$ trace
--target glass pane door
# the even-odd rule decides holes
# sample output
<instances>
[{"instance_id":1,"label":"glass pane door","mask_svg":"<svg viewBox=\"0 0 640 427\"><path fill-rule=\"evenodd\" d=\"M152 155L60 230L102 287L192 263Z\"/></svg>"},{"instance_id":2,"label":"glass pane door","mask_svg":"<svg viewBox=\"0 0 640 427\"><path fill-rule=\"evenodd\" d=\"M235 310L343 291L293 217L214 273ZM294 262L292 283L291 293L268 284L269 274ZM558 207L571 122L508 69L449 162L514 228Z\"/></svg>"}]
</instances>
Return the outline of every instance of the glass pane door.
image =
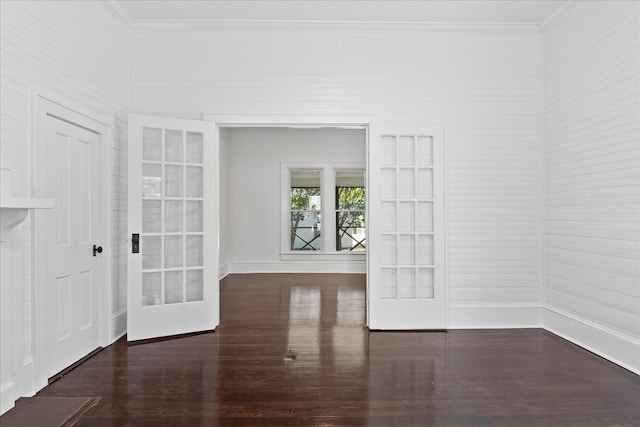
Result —
<instances>
[{"instance_id":1,"label":"glass pane door","mask_svg":"<svg viewBox=\"0 0 640 427\"><path fill-rule=\"evenodd\" d=\"M203 181L203 134L199 132L187 132L180 130L143 127L142 189L142 229L141 238L142 260L142 306L149 306L187 303L202 300L203 294L203 201L202 197Z\"/></svg>"},{"instance_id":2,"label":"glass pane door","mask_svg":"<svg viewBox=\"0 0 640 427\"><path fill-rule=\"evenodd\" d=\"M218 231L214 213L215 201L215 176L212 172L216 162L213 145L213 125L207 122L138 115L130 115L129 155L129 230L131 235L139 234L139 249L129 251L128 336L131 340L214 329L219 318L216 244Z\"/></svg>"},{"instance_id":3,"label":"glass pane door","mask_svg":"<svg viewBox=\"0 0 640 427\"><path fill-rule=\"evenodd\" d=\"M444 158L442 150L442 129L403 125L380 132L376 144L372 145L372 169L377 174L372 178L375 185L371 200L372 206L380 206L373 213L379 215L373 227L376 232L368 249L375 261L371 267L370 328L375 329L441 329L445 327L445 313L444 184Z\"/></svg>"}]
</instances>

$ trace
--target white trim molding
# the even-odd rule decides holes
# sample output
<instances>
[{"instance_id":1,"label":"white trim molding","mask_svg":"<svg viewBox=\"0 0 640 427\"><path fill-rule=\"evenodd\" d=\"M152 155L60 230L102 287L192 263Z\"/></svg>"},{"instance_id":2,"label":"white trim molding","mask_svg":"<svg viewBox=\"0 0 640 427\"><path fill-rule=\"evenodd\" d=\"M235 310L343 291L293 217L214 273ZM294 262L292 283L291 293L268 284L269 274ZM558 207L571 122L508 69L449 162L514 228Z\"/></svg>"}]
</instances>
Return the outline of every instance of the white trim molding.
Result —
<instances>
[{"instance_id":1,"label":"white trim molding","mask_svg":"<svg viewBox=\"0 0 640 427\"><path fill-rule=\"evenodd\" d=\"M566 0L561 3L548 15L542 20L539 26L541 32L558 20L558 18L565 14L568 11L580 3L583 0Z\"/></svg>"},{"instance_id":2,"label":"white trim molding","mask_svg":"<svg viewBox=\"0 0 640 427\"><path fill-rule=\"evenodd\" d=\"M232 261L220 268L219 274L221 278L229 274L266 273L341 273L366 274L367 262L359 261L325 261L317 260L312 262L294 261L271 261L273 262L263 261L252 262L250 261L234 262Z\"/></svg>"},{"instance_id":3,"label":"white trim molding","mask_svg":"<svg viewBox=\"0 0 640 427\"><path fill-rule=\"evenodd\" d=\"M542 311L541 307L533 305L524 305L484 306L480 305L470 306L463 306L453 305L448 308L448 329L499 329L522 328L542 328Z\"/></svg>"},{"instance_id":4,"label":"white trim molding","mask_svg":"<svg viewBox=\"0 0 640 427\"><path fill-rule=\"evenodd\" d=\"M221 280L223 279L230 274L231 274L230 267L229 263L224 263L219 266L219 280Z\"/></svg>"},{"instance_id":5,"label":"white trim molding","mask_svg":"<svg viewBox=\"0 0 640 427\"><path fill-rule=\"evenodd\" d=\"M468 22L376 22L346 21L288 21L266 20L162 20L132 20L132 27L135 32L229 32L237 31L242 32L280 32L284 31L301 32L337 32L360 33L427 33L431 34L456 33L515 35L520 34L539 34L539 27L538 23Z\"/></svg>"},{"instance_id":6,"label":"white trim molding","mask_svg":"<svg viewBox=\"0 0 640 427\"><path fill-rule=\"evenodd\" d=\"M99 0L102 4L119 22L125 30L132 31L134 30L134 20L127 10L120 1L114 0Z\"/></svg>"},{"instance_id":7,"label":"white trim molding","mask_svg":"<svg viewBox=\"0 0 640 427\"><path fill-rule=\"evenodd\" d=\"M118 340L127 333L127 309L125 308L112 315L112 319L111 322L113 330L112 335L111 344Z\"/></svg>"},{"instance_id":8,"label":"white trim molding","mask_svg":"<svg viewBox=\"0 0 640 427\"><path fill-rule=\"evenodd\" d=\"M364 129L366 133L366 148L367 156L366 167L367 187L369 183L369 170L371 135L377 135L377 115L316 115L294 114L221 114L204 112L201 118L206 121L213 122L215 127L214 142L218 172L220 163L219 148L222 128L245 127L280 127L303 128L342 127L352 127ZM224 264L224 268L217 269L220 279L230 273L269 272L294 272L298 271L311 272L360 272L367 273L366 302L367 324L369 324L370 306L369 296L371 291L369 268L371 264L371 251L367 251L366 262L357 261L350 263L343 261L338 265L334 262L315 261L311 266L306 262L284 261L278 261L262 263L235 263L231 261ZM218 176L215 193L216 206L219 206L220 189ZM367 224L367 237L371 231L370 224ZM368 204L366 218L370 218Z\"/></svg>"},{"instance_id":9,"label":"white trim molding","mask_svg":"<svg viewBox=\"0 0 640 427\"><path fill-rule=\"evenodd\" d=\"M536 22L503 22L441 21L393 21L327 20L299 20L227 19L142 19L134 18L123 4L123 0L99 0L120 22L124 28L137 32L161 32L190 31L221 32L238 31L242 32L259 31L263 32L278 31L292 31L341 32L360 33L364 32L389 33L393 32L402 33L461 33L484 34L534 34L539 32L541 26Z\"/></svg>"},{"instance_id":10,"label":"white trim molding","mask_svg":"<svg viewBox=\"0 0 640 427\"><path fill-rule=\"evenodd\" d=\"M7 382L0 384L0 414L3 414L15 406L16 396L15 386L15 382L11 381L7 381Z\"/></svg>"},{"instance_id":11,"label":"white trim molding","mask_svg":"<svg viewBox=\"0 0 640 427\"><path fill-rule=\"evenodd\" d=\"M612 362L640 376L640 341L616 332L572 315L561 310L547 305L543 312L543 325L545 329L587 350Z\"/></svg>"}]
</instances>

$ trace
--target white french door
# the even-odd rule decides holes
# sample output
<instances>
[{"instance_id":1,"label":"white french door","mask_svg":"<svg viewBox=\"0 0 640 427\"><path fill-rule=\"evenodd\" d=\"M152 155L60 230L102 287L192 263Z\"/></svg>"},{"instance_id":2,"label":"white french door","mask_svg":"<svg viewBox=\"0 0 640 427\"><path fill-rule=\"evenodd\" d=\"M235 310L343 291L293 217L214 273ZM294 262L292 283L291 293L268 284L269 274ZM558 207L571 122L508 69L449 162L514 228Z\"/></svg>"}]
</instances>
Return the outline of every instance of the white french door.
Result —
<instances>
[{"instance_id":1,"label":"white french door","mask_svg":"<svg viewBox=\"0 0 640 427\"><path fill-rule=\"evenodd\" d=\"M445 329L446 302L445 293L444 178L443 133L441 129L432 129L416 126L402 125L377 129L370 146L370 181L374 191L370 191L370 209L374 222L370 228L370 244L371 260L369 268L370 280L370 307L369 328L374 329Z\"/></svg>"},{"instance_id":2,"label":"white french door","mask_svg":"<svg viewBox=\"0 0 640 427\"><path fill-rule=\"evenodd\" d=\"M132 114L129 117L129 193L128 318L128 340L132 341L215 329L219 322L219 286L217 274L217 207L215 189L217 158L214 146L213 124L208 122Z\"/></svg>"}]
</instances>

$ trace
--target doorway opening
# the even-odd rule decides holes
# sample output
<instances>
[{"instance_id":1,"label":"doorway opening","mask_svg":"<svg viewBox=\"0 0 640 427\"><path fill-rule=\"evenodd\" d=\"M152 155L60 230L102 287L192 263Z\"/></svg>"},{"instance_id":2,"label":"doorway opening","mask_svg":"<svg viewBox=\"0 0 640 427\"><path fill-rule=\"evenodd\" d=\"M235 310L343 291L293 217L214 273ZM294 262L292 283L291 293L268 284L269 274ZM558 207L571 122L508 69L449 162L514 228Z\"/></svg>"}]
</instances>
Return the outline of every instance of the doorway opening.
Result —
<instances>
[{"instance_id":1,"label":"doorway opening","mask_svg":"<svg viewBox=\"0 0 640 427\"><path fill-rule=\"evenodd\" d=\"M366 282L368 260L367 247L368 125L305 124L273 123L266 124L224 123L218 122L216 132L218 147L219 185L219 275L221 279L230 274L265 273L296 273L351 274Z\"/></svg>"}]
</instances>

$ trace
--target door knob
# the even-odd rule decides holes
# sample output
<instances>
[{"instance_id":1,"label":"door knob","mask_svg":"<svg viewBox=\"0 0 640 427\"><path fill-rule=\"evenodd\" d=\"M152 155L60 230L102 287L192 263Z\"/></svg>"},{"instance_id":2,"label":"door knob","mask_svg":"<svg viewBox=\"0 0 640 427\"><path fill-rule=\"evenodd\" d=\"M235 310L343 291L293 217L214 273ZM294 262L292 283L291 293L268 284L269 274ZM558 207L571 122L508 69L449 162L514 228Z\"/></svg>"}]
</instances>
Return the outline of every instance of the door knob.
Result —
<instances>
[{"instance_id":1,"label":"door knob","mask_svg":"<svg viewBox=\"0 0 640 427\"><path fill-rule=\"evenodd\" d=\"M101 246L98 246L94 244L93 247L93 256L95 257L98 253L102 253L103 249Z\"/></svg>"}]
</instances>

